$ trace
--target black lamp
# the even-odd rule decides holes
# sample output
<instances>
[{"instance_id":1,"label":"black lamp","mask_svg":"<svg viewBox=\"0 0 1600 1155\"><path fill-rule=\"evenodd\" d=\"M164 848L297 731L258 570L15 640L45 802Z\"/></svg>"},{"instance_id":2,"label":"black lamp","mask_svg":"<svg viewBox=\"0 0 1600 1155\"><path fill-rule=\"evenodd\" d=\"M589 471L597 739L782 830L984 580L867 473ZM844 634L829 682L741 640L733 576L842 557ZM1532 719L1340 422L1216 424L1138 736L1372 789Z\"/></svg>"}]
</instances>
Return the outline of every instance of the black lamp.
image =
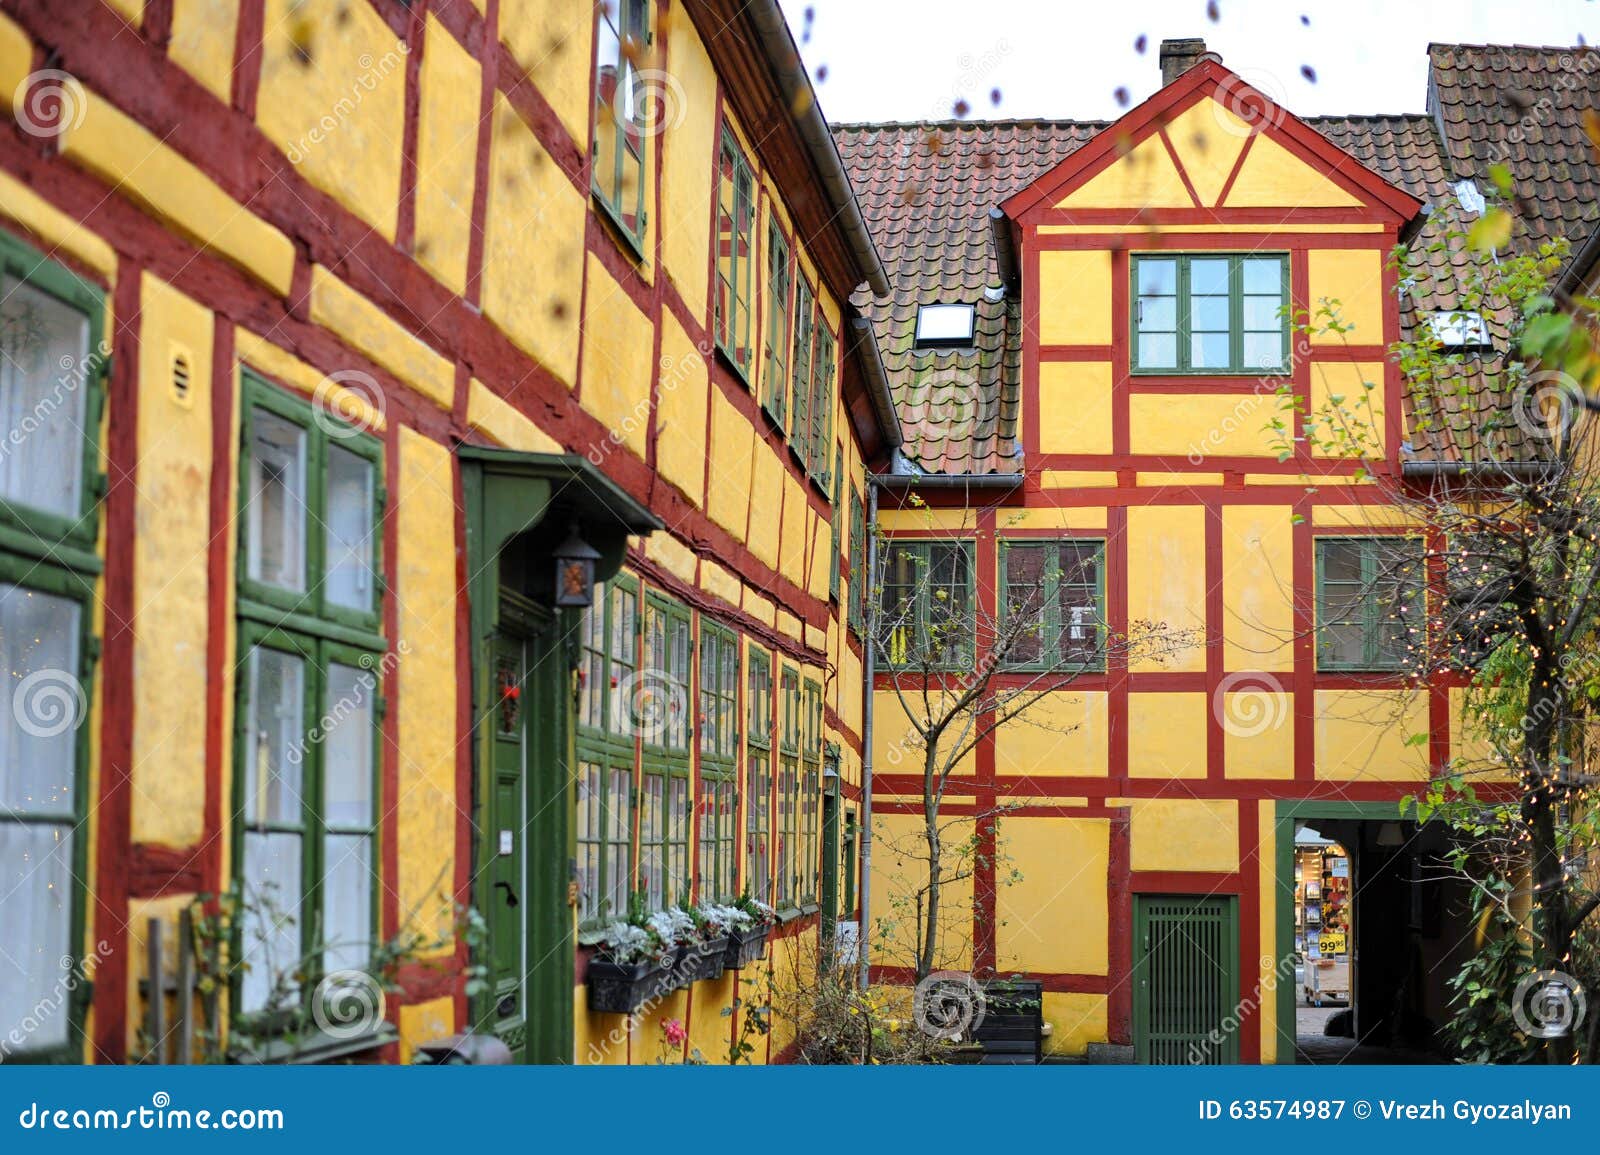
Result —
<instances>
[{"instance_id":1,"label":"black lamp","mask_svg":"<svg viewBox=\"0 0 1600 1155\"><path fill-rule=\"evenodd\" d=\"M554 550L555 569L554 604L559 607L586 608L593 604L595 563L602 556L580 536L575 522L565 541Z\"/></svg>"}]
</instances>

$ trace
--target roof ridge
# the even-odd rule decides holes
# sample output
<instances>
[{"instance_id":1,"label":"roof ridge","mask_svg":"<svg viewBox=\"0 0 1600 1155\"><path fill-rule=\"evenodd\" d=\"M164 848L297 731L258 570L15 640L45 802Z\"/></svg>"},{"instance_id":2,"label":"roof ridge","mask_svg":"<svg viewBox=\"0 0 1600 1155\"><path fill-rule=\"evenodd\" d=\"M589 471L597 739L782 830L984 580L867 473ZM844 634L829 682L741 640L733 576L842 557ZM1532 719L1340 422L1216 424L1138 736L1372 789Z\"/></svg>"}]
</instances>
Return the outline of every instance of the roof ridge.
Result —
<instances>
[{"instance_id":1,"label":"roof ridge","mask_svg":"<svg viewBox=\"0 0 1600 1155\"><path fill-rule=\"evenodd\" d=\"M1319 121L1336 120L1351 121L1386 120L1403 119L1425 121L1431 121L1431 115L1424 111L1416 112L1380 113L1352 113L1346 114L1334 113L1312 114L1298 118L1309 124Z\"/></svg>"},{"instance_id":2,"label":"roof ridge","mask_svg":"<svg viewBox=\"0 0 1600 1155\"><path fill-rule=\"evenodd\" d=\"M1113 120L1034 117L1012 118L950 118L944 119L839 121L828 123L832 130L961 128L988 128L1004 126L1105 127L1113 124Z\"/></svg>"}]
</instances>

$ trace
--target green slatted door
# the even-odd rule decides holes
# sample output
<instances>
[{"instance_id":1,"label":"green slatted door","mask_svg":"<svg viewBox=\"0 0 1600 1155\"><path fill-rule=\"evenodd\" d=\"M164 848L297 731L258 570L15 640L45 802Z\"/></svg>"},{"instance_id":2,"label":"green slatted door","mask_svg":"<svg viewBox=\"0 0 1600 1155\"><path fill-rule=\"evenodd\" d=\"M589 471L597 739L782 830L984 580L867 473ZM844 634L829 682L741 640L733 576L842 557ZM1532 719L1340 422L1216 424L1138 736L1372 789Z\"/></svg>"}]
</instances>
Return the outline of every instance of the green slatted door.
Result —
<instances>
[{"instance_id":1,"label":"green slatted door","mask_svg":"<svg viewBox=\"0 0 1600 1155\"><path fill-rule=\"evenodd\" d=\"M1238 943L1236 898L1229 896L1134 895L1134 1041L1137 1062L1157 1064L1218 1064L1238 1062Z\"/></svg>"}]
</instances>

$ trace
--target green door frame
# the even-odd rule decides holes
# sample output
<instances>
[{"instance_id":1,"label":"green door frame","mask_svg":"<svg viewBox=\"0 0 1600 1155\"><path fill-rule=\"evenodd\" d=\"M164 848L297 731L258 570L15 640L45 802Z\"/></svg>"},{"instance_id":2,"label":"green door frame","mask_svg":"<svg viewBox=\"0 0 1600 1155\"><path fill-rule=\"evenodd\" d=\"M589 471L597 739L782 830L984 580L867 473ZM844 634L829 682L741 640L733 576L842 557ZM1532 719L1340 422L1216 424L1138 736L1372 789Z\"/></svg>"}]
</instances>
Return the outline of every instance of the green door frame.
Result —
<instances>
[{"instance_id":1,"label":"green door frame","mask_svg":"<svg viewBox=\"0 0 1600 1155\"><path fill-rule=\"evenodd\" d=\"M1367 802L1292 800L1278 800L1274 827L1276 962L1277 1064L1296 1063L1296 1031L1295 986L1291 961L1294 945L1294 906L1293 852L1296 821L1323 819L1398 821L1402 818L1399 802ZM1351 952L1351 992L1355 991L1358 942L1353 942ZM1351 867L1353 876L1357 865L1352 854ZM1358 881L1352 876L1352 892ZM1290 977L1286 983L1283 977L1286 972Z\"/></svg>"}]
</instances>

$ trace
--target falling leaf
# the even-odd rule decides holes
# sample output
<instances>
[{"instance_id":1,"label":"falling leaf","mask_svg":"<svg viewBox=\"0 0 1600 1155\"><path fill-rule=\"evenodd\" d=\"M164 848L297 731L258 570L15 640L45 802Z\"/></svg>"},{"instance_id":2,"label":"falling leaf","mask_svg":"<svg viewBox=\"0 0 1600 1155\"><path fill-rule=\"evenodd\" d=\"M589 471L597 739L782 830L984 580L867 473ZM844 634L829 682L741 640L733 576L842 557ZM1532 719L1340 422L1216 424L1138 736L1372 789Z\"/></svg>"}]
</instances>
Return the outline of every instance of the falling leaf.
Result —
<instances>
[{"instance_id":1,"label":"falling leaf","mask_svg":"<svg viewBox=\"0 0 1600 1155\"><path fill-rule=\"evenodd\" d=\"M1600 153L1600 114L1593 108L1584 110L1582 117L1582 123L1586 134L1593 147Z\"/></svg>"},{"instance_id":2,"label":"falling leaf","mask_svg":"<svg viewBox=\"0 0 1600 1155\"><path fill-rule=\"evenodd\" d=\"M965 99L958 99L954 104L952 108L953 115L959 119L964 118L970 113L970 106Z\"/></svg>"},{"instance_id":3,"label":"falling leaf","mask_svg":"<svg viewBox=\"0 0 1600 1155\"><path fill-rule=\"evenodd\" d=\"M990 94L990 100L992 105L996 106L1000 105L1002 98L1002 92L1000 88L996 87L991 89Z\"/></svg>"},{"instance_id":4,"label":"falling leaf","mask_svg":"<svg viewBox=\"0 0 1600 1155\"><path fill-rule=\"evenodd\" d=\"M1310 83L1315 84L1317 81L1317 75L1313 67L1309 65L1302 65L1300 71L1301 75Z\"/></svg>"},{"instance_id":5,"label":"falling leaf","mask_svg":"<svg viewBox=\"0 0 1600 1155\"><path fill-rule=\"evenodd\" d=\"M1207 16L1210 21L1216 24L1220 19L1220 9L1217 0L1209 0L1207 7Z\"/></svg>"},{"instance_id":6,"label":"falling leaf","mask_svg":"<svg viewBox=\"0 0 1600 1155\"><path fill-rule=\"evenodd\" d=\"M1142 55L1146 52L1148 44L1148 39L1146 35L1141 34L1135 39L1134 46L1136 52Z\"/></svg>"},{"instance_id":7,"label":"falling leaf","mask_svg":"<svg viewBox=\"0 0 1600 1155\"><path fill-rule=\"evenodd\" d=\"M1490 206L1471 227L1467 236L1467 244L1473 250L1482 253L1494 252L1508 243L1511 235L1512 221L1511 214L1499 206Z\"/></svg>"},{"instance_id":8,"label":"falling leaf","mask_svg":"<svg viewBox=\"0 0 1600 1155\"><path fill-rule=\"evenodd\" d=\"M822 83L826 82L829 71L827 64L822 64L817 67L815 74L815 78L818 83Z\"/></svg>"},{"instance_id":9,"label":"falling leaf","mask_svg":"<svg viewBox=\"0 0 1600 1155\"><path fill-rule=\"evenodd\" d=\"M1119 87L1114 91L1114 96L1119 106L1126 108L1129 104L1130 98L1128 89L1125 87Z\"/></svg>"},{"instance_id":10,"label":"falling leaf","mask_svg":"<svg viewBox=\"0 0 1600 1155\"><path fill-rule=\"evenodd\" d=\"M1299 19L1303 26L1309 27L1311 22L1309 15L1302 14Z\"/></svg>"}]
</instances>

